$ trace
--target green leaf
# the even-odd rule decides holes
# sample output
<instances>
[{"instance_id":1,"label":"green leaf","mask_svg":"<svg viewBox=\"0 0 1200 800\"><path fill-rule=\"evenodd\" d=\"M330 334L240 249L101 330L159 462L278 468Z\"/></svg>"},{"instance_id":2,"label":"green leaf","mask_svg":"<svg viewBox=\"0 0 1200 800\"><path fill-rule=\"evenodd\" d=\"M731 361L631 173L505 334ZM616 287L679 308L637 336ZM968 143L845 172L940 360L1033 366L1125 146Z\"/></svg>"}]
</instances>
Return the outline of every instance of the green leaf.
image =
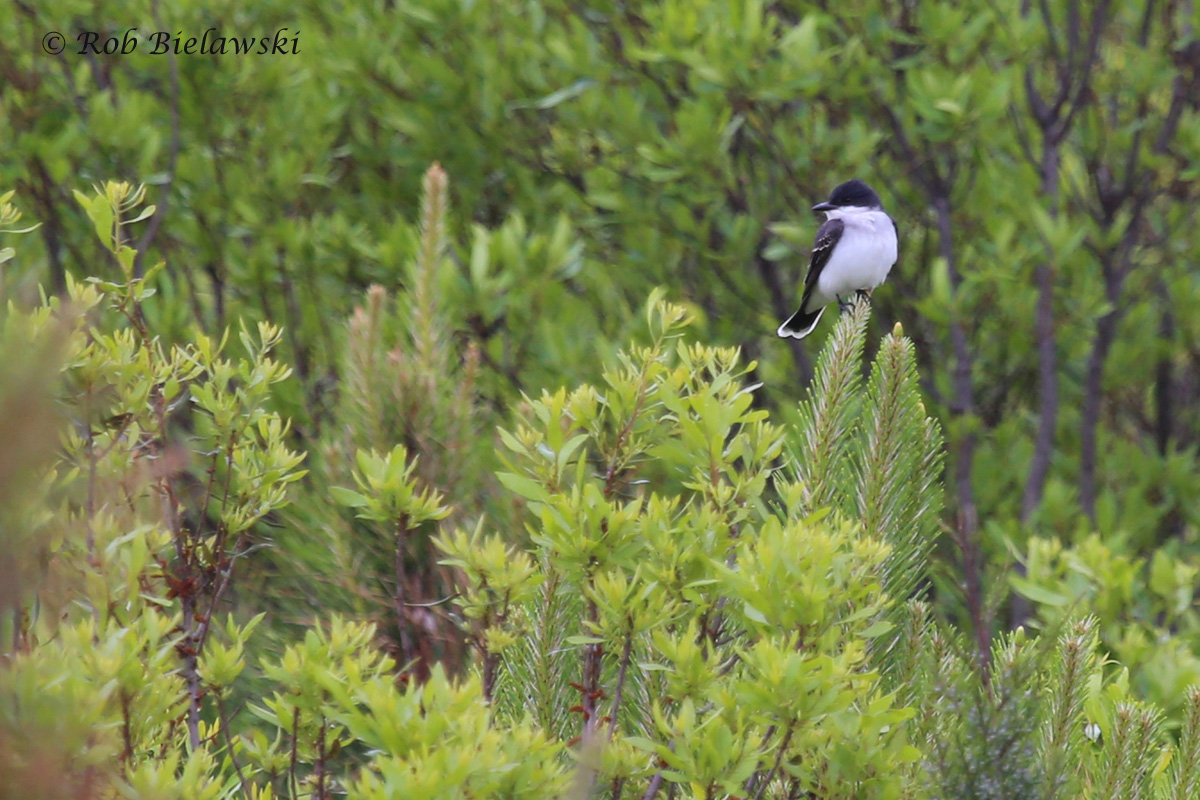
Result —
<instances>
[{"instance_id":1,"label":"green leaf","mask_svg":"<svg viewBox=\"0 0 1200 800\"><path fill-rule=\"evenodd\" d=\"M748 602L744 604L744 615L751 620L760 624L767 624L768 621L764 614Z\"/></svg>"},{"instance_id":2,"label":"green leaf","mask_svg":"<svg viewBox=\"0 0 1200 800\"><path fill-rule=\"evenodd\" d=\"M605 640L602 638L592 636L580 635L566 637L566 641L571 644L579 645L596 644L602 644Z\"/></svg>"},{"instance_id":3,"label":"green leaf","mask_svg":"<svg viewBox=\"0 0 1200 800\"><path fill-rule=\"evenodd\" d=\"M1154 556L1151 561L1149 584L1150 589L1160 597L1169 598L1175 590L1178 582L1176 575L1175 562L1165 551L1160 550L1155 552Z\"/></svg>"},{"instance_id":4,"label":"green leaf","mask_svg":"<svg viewBox=\"0 0 1200 800\"><path fill-rule=\"evenodd\" d=\"M543 503L549 501L549 494L541 484L529 478L511 473L504 472L496 474L501 484L519 496L531 501Z\"/></svg>"},{"instance_id":5,"label":"green leaf","mask_svg":"<svg viewBox=\"0 0 1200 800\"><path fill-rule=\"evenodd\" d=\"M957 117L963 116L963 109L960 104L947 98L936 100L933 105L937 109L943 111Z\"/></svg>"},{"instance_id":6,"label":"green leaf","mask_svg":"<svg viewBox=\"0 0 1200 800\"><path fill-rule=\"evenodd\" d=\"M93 224L97 235L102 243L111 250L114 246L113 237L113 226L114 218L113 211L106 197L99 195L93 198L87 208L87 213Z\"/></svg>"},{"instance_id":7,"label":"green leaf","mask_svg":"<svg viewBox=\"0 0 1200 800\"><path fill-rule=\"evenodd\" d=\"M553 92L531 103L521 103L513 104L512 108L526 108L530 107L542 110L547 110L576 97L597 84L596 80L589 78L581 78L569 85Z\"/></svg>"},{"instance_id":8,"label":"green leaf","mask_svg":"<svg viewBox=\"0 0 1200 800\"><path fill-rule=\"evenodd\" d=\"M334 500L341 505L355 508L368 506L370 502L369 498L357 492L341 487L330 487L329 491Z\"/></svg>"},{"instance_id":9,"label":"green leaf","mask_svg":"<svg viewBox=\"0 0 1200 800\"><path fill-rule=\"evenodd\" d=\"M1054 592L1031 581L1014 575L1009 575L1009 582L1013 589L1022 595L1035 602L1054 607L1061 607L1066 605L1070 602L1068 597Z\"/></svg>"},{"instance_id":10,"label":"green leaf","mask_svg":"<svg viewBox=\"0 0 1200 800\"><path fill-rule=\"evenodd\" d=\"M154 214L156 210L156 205L152 204L145 207L141 213L136 218L129 220L129 223L135 223L146 219Z\"/></svg>"},{"instance_id":11,"label":"green leaf","mask_svg":"<svg viewBox=\"0 0 1200 800\"><path fill-rule=\"evenodd\" d=\"M763 257L769 261L779 261L794 253L793 248L786 243L781 241L773 241L763 251Z\"/></svg>"},{"instance_id":12,"label":"green leaf","mask_svg":"<svg viewBox=\"0 0 1200 800\"><path fill-rule=\"evenodd\" d=\"M886 634L893 630L895 626L893 623L881 620L875 623L862 632L861 636L865 638L877 638Z\"/></svg>"}]
</instances>

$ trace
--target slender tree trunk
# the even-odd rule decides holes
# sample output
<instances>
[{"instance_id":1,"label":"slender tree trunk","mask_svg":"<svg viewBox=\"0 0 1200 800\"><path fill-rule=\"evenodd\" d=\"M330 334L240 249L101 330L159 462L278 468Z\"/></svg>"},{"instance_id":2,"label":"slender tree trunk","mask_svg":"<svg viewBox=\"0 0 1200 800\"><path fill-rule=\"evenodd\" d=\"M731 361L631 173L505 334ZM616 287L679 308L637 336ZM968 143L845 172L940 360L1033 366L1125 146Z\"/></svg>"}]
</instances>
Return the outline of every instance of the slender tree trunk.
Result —
<instances>
[{"instance_id":1,"label":"slender tree trunk","mask_svg":"<svg viewBox=\"0 0 1200 800\"><path fill-rule=\"evenodd\" d=\"M1175 325L1170 306L1170 298L1166 286L1160 281L1158 291L1162 307L1159 330L1159 339L1168 346L1160 357L1156 370L1155 391L1155 438L1158 451L1161 456L1167 456L1174 426L1173 419L1173 402L1174 380L1172 359L1169 347L1175 336Z\"/></svg>"},{"instance_id":2,"label":"slender tree trunk","mask_svg":"<svg viewBox=\"0 0 1200 800\"><path fill-rule=\"evenodd\" d=\"M1097 321L1091 350L1086 364L1084 376L1081 429L1079 492L1081 507L1091 522L1095 523L1095 505L1097 494L1096 478L1098 454L1097 432L1101 413L1104 368L1124 312L1122 298L1124 281L1133 269L1133 249L1140 239L1139 231L1141 215L1148 198L1143 197L1135 200L1131 219L1121 242L1116 249L1103 254L1101 264L1104 278L1106 298L1111 309Z\"/></svg>"},{"instance_id":3,"label":"slender tree trunk","mask_svg":"<svg viewBox=\"0 0 1200 800\"><path fill-rule=\"evenodd\" d=\"M1083 392L1079 488L1080 504L1094 525L1096 517L1095 508L1098 491L1096 474L1098 455L1097 432L1101 411L1104 367L1124 311L1121 300L1124 280L1134 268L1133 249L1140 241L1141 216L1155 194L1149 168L1140 163L1140 138L1135 138L1126 160L1125 174L1120 194L1110 197L1102 223L1107 227L1122 205L1132 212L1122 242L1115 252L1105 253L1103 263L1106 297L1112 309L1098 320L1085 372ZM1172 97L1151 149L1157 156L1166 153L1177 132L1185 108L1195 105L1196 90L1200 82L1200 73L1180 62L1172 84ZM1187 0L1179 37L1172 37L1168 30L1168 40L1191 40L1192 1ZM1154 5L1147 4L1139 42L1142 47L1147 45Z\"/></svg>"},{"instance_id":4,"label":"slender tree trunk","mask_svg":"<svg viewBox=\"0 0 1200 800\"><path fill-rule=\"evenodd\" d=\"M591 741L598 722L601 669L603 653L603 644L592 642L585 645L582 680L581 705L583 712L583 726L581 740L585 744ZM594 624L599 620L598 607L594 601L589 600L587 606L587 619Z\"/></svg>"},{"instance_id":5,"label":"slender tree trunk","mask_svg":"<svg viewBox=\"0 0 1200 800\"><path fill-rule=\"evenodd\" d=\"M1054 266L1048 261L1042 261L1034 268L1038 291L1035 325L1039 363L1039 421L1030 468L1022 500L1020 520L1027 525L1041 503L1053 455L1059 402L1056 329L1054 317ZM1057 217L1057 194L1059 167L1059 157L1057 144L1046 143L1043 155L1043 192L1050 204L1050 217Z\"/></svg>"},{"instance_id":6,"label":"slender tree trunk","mask_svg":"<svg viewBox=\"0 0 1200 800\"><path fill-rule=\"evenodd\" d=\"M956 528L957 539L962 555L966 602L975 632L980 664L985 665L990 662L990 626L986 623L982 582L983 564L978 532L978 512L973 489L973 459L977 441L972 418L975 412L972 372L973 364L967 336L956 310L951 316L950 333L955 362L952 374L952 393L951 412L967 424L960 427L954 446L954 484L958 510ZM938 221L940 255L946 262L953 291L957 293L961 283L954 251L949 199L943 195L933 199Z\"/></svg>"},{"instance_id":7,"label":"slender tree trunk","mask_svg":"<svg viewBox=\"0 0 1200 800\"><path fill-rule=\"evenodd\" d=\"M62 295L66 292L66 270L62 261L60 233L62 227L57 205L54 201L54 190L56 185L41 160L35 157L31 164L32 170L37 176L38 183L34 184L32 194L39 209L42 222L41 230L49 262L50 282L55 294Z\"/></svg>"},{"instance_id":8,"label":"slender tree trunk","mask_svg":"<svg viewBox=\"0 0 1200 800\"><path fill-rule=\"evenodd\" d=\"M184 623L184 632L183 643L185 647L182 670L188 692L189 702L187 714L187 726L190 746L194 749L198 749L200 745L199 730L199 716L202 695L200 677L198 673L198 660L195 612L195 597L188 594L181 597L181 607Z\"/></svg>"},{"instance_id":9,"label":"slender tree trunk","mask_svg":"<svg viewBox=\"0 0 1200 800\"><path fill-rule=\"evenodd\" d=\"M1048 258L1040 261L1034 269L1038 292L1035 322L1039 369L1039 420L1030 467L1022 498L1019 518L1023 527L1027 527L1041 504L1054 451L1059 403L1056 328L1054 317L1054 288L1055 268ZM1057 142L1044 139L1042 163L1042 191L1049 204L1049 213L1052 218L1057 218L1059 166L1060 162ZM1010 625L1014 628L1023 624L1033 610L1027 598L1014 591L1010 600ZM1013 568L1021 578L1027 572L1019 561Z\"/></svg>"},{"instance_id":10,"label":"slender tree trunk","mask_svg":"<svg viewBox=\"0 0 1200 800\"><path fill-rule=\"evenodd\" d=\"M1080 503L1086 515L1094 523L1096 518L1095 509L1096 495L1097 430L1101 411L1103 369L1114 339L1120 312L1115 308L1098 320L1096 333L1085 370L1083 393L1080 467Z\"/></svg>"}]
</instances>

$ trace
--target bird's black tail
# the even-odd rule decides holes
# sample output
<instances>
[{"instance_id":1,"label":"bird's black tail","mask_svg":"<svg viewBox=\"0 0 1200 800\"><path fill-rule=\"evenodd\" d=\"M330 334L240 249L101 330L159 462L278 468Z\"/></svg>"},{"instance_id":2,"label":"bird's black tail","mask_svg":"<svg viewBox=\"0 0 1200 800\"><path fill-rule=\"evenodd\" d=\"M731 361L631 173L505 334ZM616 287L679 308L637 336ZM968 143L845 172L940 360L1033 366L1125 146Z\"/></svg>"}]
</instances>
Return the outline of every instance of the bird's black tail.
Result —
<instances>
[{"instance_id":1,"label":"bird's black tail","mask_svg":"<svg viewBox=\"0 0 1200 800\"><path fill-rule=\"evenodd\" d=\"M778 337L802 339L811 333L815 329L825 309L825 305L813 311L806 311L805 306L809 298L806 292L799 309L778 328L777 333Z\"/></svg>"}]
</instances>

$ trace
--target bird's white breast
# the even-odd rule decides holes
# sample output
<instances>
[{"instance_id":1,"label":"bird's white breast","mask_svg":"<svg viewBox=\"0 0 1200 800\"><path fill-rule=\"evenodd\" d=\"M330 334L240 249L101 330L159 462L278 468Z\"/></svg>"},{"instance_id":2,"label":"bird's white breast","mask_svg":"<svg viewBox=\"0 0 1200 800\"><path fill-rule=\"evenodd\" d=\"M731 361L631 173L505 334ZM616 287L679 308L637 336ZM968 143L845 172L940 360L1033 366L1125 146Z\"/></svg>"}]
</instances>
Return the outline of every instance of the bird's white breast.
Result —
<instances>
[{"instance_id":1,"label":"bird's white breast","mask_svg":"<svg viewBox=\"0 0 1200 800\"><path fill-rule=\"evenodd\" d=\"M818 276L817 287L820 293L831 299L839 295L845 296L861 289L872 289L884 281L897 258L897 242L894 225L889 217L881 211L867 210L839 210L829 213L830 218L840 218L844 225L843 233L825 267Z\"/></svg>"}]
</instances>

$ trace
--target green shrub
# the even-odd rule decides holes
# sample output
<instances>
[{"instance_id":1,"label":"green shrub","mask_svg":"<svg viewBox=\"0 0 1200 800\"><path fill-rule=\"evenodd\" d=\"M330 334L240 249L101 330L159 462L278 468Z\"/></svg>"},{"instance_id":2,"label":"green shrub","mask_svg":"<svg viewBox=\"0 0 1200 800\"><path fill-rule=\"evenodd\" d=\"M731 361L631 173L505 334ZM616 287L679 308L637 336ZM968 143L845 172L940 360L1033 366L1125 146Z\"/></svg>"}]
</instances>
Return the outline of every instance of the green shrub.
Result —
<instances>
[{"instance_id":1,"label":"green shrub","mask_svg":"<svg viewBox=\"0 0 1200 800\"><path fill-rule=\"evenodd\" d=\"M1191 798L1200 784L1200 687L1180 692L1177 736L1158 707L1136 700L1128 673L1105 663L1097 619L1057 620L1037 639L1020 630L986 647L929 612L930 557L939 509L940 433L919 399L912 344L897 329L881 341L866 378L861 377L868 308L862 303L838 320L816 367L817 387L790 428L771 422L737 350L684 341L691 312L654 292L645 306L647 342L617 353L599 382L525 398L499 434L503 466L495 480L510 513L456 520L436 476L402 443L375 450L365 432L346 482L315 494L285 420L268 402L291 371L270 356L282 333L267 322L238 336L244 358L225 357L225 335L167 345L151 328L157 265L140 277L123 232L139 218L140 190L109 184L81 201L121 272L121 281L67 281L67 294L5 315L1 341L0 424L12 443L0 456L4 641L0 649L0 796L169 798L504 797L1003 798ZM251 596L224 613L252 565L265 559L291 493L375 525L396 557L396 638L334 613L303 614L303 636L268 621ZM404 637L426 636L411 608L442 606L476 654L455 676ZM457 591L433 605L408 598L404 559L416 543L437 549ZM1155 592L1177 605L1187 574L1158 565ZM1030 570L1026 593L1044 579L1040 568Z\"/></svg>"}]
</instances>

